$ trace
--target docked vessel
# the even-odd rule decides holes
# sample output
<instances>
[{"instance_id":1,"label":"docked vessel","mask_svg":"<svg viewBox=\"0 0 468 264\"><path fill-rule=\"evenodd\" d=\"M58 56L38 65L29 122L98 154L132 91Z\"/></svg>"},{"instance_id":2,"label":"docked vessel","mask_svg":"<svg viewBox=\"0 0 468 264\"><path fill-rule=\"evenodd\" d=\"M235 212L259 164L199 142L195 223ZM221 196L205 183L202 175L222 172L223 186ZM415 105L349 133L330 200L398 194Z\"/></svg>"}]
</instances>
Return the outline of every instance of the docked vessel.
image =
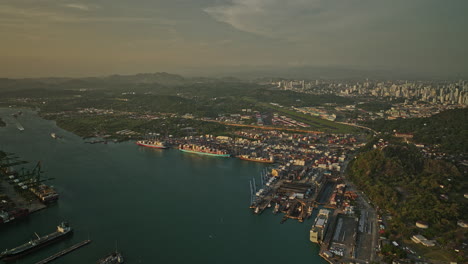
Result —
<instances>
[{"instance_id":1,"label":"docked vessel","mask_svg":"<svg viewBox=\"0 0 468 264\"><path fill-rule=\"evenodd\" d=\"M190 153L204 155L220 157L226 157L226 158L231 156L230 154L223 150L219 150L219 149L202 146L191 144L186 144L182 145L179 145L179 149L180 151Z\"/></svg>"},{"instance_id":2,"label":"docked vessel","mask_svg":"<svg viewBox=\"0 0 468 264\"><path fill-rule=\"evenodd\" d=\"M330 210L322 209L321 209L318 214L316 218L315 222L310 231L310 241L316 243L321 243L323 240L325 236L328 218L329 218Z\"/></svg>"},{"instance_id":3,"label":"docked vessel","mask_svg":"<svg viewBox=\"0 0 468 264\"><path fill-rule=\"evenodd\" d=\"M97 261L98 264L115 264L124 263L124 260L120 252L116 251Z\"/></svg>"},{"instance_id":4,"label":"docked vessel","mask_svg":"<svg viewBox=\"0 0 468 264\"><path fill-rule=\"evenodd\" d=\"M268 158L256 157L252 157L248 155L241 155L237 156L239 159L249 161L264 163L274 163L274 161L272 157Z\"/></svg>"},{"instance_id":5,"label":"docked vessel","mask_svg":"<svg viewBox=\"0 0 468 264\"><path fill-rule=\"evenodd\" d=\"M29 215L29 213L30 213L28 209L20 208L16 208L8 211L4 210L0 210L0 224L11 222L15 220L23 218Z\"/></svg>"},{"instance_id":6,"label":"docked vessel","mask_svg":"<svg viewBox=\"0 0 468 264\"><path fill-rule=\"evenodd\" d=\"M276 214L279 212L280 205L277 203L276 203L274 208L273 213Z\"/></svg>"},{"instance_id":7,"label":"docked vessel","mask_svg":"<svg viewBox=\"0 0 468 264\"><path fill-rule=\"evenodd\" d=\"M165 149L169 148L168 147L165 142L158 141L152 140L141 140L136 142L137 145L152 148Z\"/></svg>"},{"instance_id":8,"label":"docked vessel","mask_svg":"<svg viewBox=\"0 0 468 264\"><path fill-rule=\"evenodd\" d=\"M46 203L48 203L56 201L59 197L58 193L51 187L47 185L43 184L39 184L39 185L31 187L30 186L30 191L34 194L39 198L41 202Z\"/></svg>"},{"instance_id":9,"label":"docked vessel","mask_svg":"<svg viewBox=\"0 0 468 264\"><path fill-rule=\"evenodd\" d=\"M64 238L68 235L72 233L72 230L67 223L63 222L57 227L57 231L47 235L40 237L36 234L37 238L15 248L8 250L3 251L0 255L0 259L7 261L16 259L20 257L30 253L33 251L46 246L62 238Z\"/></svg>"}]
</instances>

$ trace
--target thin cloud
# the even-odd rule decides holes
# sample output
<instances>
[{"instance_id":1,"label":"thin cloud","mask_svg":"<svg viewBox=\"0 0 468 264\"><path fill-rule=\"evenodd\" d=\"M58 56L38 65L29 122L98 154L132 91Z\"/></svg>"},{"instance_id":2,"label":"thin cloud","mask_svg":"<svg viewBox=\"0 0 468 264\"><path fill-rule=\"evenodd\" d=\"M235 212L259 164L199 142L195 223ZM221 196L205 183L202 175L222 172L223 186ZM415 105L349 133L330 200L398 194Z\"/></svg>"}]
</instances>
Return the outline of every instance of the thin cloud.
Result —
<instances>
[{"instance_id":1,"label":"thin cloud","mask_svg":"<svg viewBox=\"0 0 468 264\"><path fill-rule=\"evenodd\" d=\"M70 4L65 4L64 6L69 8L76 9L83 11L89 11L92 9L88 6L83 4L72 3Z\"/></svg>"},{"instance_id":2,"label":"thin cloud","mask_svg":"<svg viewBox=\"0 0 468 264\"><path fill-rule=\"evenodd\" d=\"M378 17L380 13L369 0L357 1L310 0L230 0L228 4L220 4L204 8L203 11L210 15L213 19L227 24L238 30L262 36L271 38L297 41L307 39L306 35L329 31L333 32L361 27Z\"/></svg>"},{"instance_id":3,"label":"thin cloud","mask_svg":"<svg viewBox=\"0 0 468 264\"><path fill-rule=\"evenodd\" d=\"M70 23L91 23L95 22L114 23L153 23L167 26L175 24L171 20L147 17L123 16L101 16L85 15L71 14L71 13L59 10L47 9L24 8L8 5L0 5L0 21L4 21L6 20L12 24L17 24L25 26L26 24L41 22ZM75 7L66 6L84 11L92 9L82 9L85 8L96 8L98 7L73 6ZM5 25L1 24L0 28Z\"/></svg>"}]
</instances>

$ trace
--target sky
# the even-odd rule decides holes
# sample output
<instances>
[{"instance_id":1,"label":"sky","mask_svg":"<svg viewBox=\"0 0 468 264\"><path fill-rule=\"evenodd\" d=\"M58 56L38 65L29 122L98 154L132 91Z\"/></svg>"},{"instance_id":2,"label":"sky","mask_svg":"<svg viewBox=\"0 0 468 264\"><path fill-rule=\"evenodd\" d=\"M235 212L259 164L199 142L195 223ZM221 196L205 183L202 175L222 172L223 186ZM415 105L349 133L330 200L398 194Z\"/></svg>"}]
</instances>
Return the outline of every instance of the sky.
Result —
<instances>
[{"instance_id":1,"label":"sky","mask_svg":"<svg viewBox=\"0 0 468 264\"><path fill-rule=\"evenodd\" d=\"M225 0L0 0L0 77L97 76L112 74L131 74L145 72L167 72L200 74L255 70L266 68L323 67L337 67L355 69L384 69L433 74L438 73L447 74L468 72L468 0Z\"/></svg>"}]
</instances>

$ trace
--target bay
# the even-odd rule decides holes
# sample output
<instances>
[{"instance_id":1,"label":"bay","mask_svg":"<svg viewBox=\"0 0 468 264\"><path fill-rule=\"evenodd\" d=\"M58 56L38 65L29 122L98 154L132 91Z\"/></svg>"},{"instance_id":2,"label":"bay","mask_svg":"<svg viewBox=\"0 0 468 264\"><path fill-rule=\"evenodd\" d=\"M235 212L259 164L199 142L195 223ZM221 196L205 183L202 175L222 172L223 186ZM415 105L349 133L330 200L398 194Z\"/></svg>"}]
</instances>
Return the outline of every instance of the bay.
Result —
<instances>
[{"instance_id":1,"label":"bay","mask_svg":"<svg viewBox=\"0 0 468 264\"><path fill-rule=\"evenodd\" d=\"M0 226L0 250L17 246L31 239L36 231L40 236L52 232L60 221L68 221L74 229L73 236L21 259L16 263L34 263L85 239L92 238L92 243L53 262L58 263L93 263L116 248L123 253L127 263L327 263L318 254L318 246L308 241L308 234L314 218L301 223L290 220L280 225L282 215L273 215L270 209L260 215L254 215L249 208L249 178L258 177L265 165L238 160L199 156L180 152L176 150L156 150L139 147L132 142L101 144L85 144L83 139L56 126L55 122L42 119L32 110L24 110L18 120L26 130L19 131L12 116L18 109L0 108L0 115L8 125L0 129L0 150L14 153L23 159L32 162L26 166L32 168L37 161L41 161L45 176L55 178L49 182L61 195L57 204L31 215L26 219ZM62 139L54 139L49 135L53 132L61 135Z\"/></svg>"}]
</instances>

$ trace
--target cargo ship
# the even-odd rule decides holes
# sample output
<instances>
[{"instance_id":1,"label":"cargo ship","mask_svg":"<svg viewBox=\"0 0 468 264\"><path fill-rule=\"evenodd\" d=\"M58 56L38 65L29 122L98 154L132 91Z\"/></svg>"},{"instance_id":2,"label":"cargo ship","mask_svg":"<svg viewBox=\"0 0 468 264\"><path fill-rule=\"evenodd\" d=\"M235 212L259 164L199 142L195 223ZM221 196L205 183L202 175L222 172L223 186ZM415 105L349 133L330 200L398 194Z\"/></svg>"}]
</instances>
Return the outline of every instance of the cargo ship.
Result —
<instances>
[{"instance_id":1,"label":"cargo ship","mask_svg":"<svg viewBox=\"0 0 468 264\"><path fill-rule=\"evenodd\" d=\"M44 184L39 184L41 185L34 186L30 188L30 191L34 194L39 198L41 202L46 203L50 203L56 201L59 197L58 193L51 187Z\"/></svg>"},{"instance_id":2,"label":"cargo ship","mask_svg":"<svg viewBox=\"0 0 468 264\"><path fill-rule=\"evenodd\" d=\"M323 240L325 236L328 218L329 218L330 210L322 209L321 209L318 214L316 218L315 222L310 231L310 241L316 243L321 243Z\"/></svg>"},{"instance_id":3,"label":"cargo ship","mask_svg":"<svg viewBox=\"0 0 468 264\"><path fill-rule=\"evenodd\" d=\"M165 142L150 140L141 140L136 142L137 145L152 148L165 149L169 148L168 147Z\"/></svg>"},{"instance_id":4,"label":"cargo ship","mask_svg":"<svg viewBox=\"0 0 468 264\"><path fill-rule=\"evenodd\" d=\"M264 163L274 163L274 161L272 157L268 158L256 157L252 157L248 155L241 155L237 156L239 159L249 161Z\"/></svg>"},{"instance_id":5,"label":"cargo ship","mask_svg":"<svg viewBox=\"0 0 468 264\"><path fill-rule=\"evenodd\" d=\"M124 263L124 260L120 252L116 251L97 261L98 264L115 264Z\"/></svg>"},{"instance_id":6,"label":"cargo ship","mask_svg":"<svg viewBox=\"0 0 468 264\"><path fill-rule=\"evenodd\" d=\"M15 248L8 250L8 249L0 253L0 259L7 261L13 260L19 258L36 250L46 246L56 241L69 235L73 232L71 228L66 222L62 222L58 227L57 225L57 231L47 235L40 237L36 234L37 238Z\"/></svg>"},{"instance_id":7,"label":"cargo ship","mask_svg":"<svg viewBox=\"0 0 468 264\"><path fill-rule=\"evenodd\" d=\"M223 150L219 150L219 149L202 146L191 144L186 144L182 145L179 145L179 149L180 151L190 153L204 155L219 157L226 157L226 158L231 156L230 154Z\"/></svg>"}]
</instances>

